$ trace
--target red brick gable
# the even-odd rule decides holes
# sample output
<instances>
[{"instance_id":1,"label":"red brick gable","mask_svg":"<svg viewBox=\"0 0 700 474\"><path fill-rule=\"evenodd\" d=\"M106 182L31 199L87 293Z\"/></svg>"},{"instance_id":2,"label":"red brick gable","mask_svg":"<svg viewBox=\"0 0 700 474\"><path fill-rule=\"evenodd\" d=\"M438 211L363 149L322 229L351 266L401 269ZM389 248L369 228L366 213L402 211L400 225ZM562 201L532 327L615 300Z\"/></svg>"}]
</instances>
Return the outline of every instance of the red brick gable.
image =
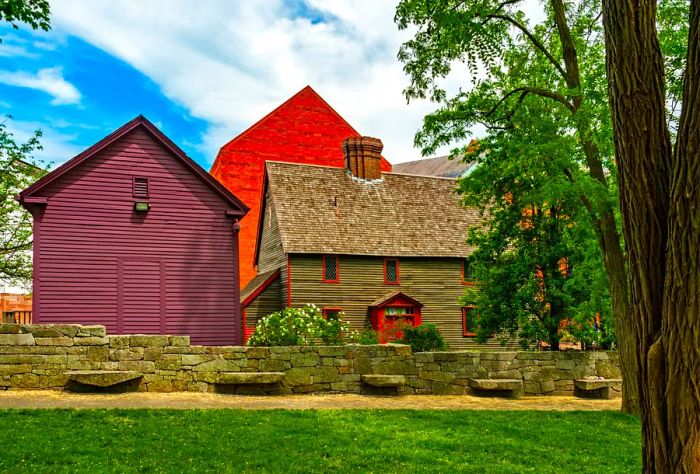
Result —
<instances>
[{"instance_id":1,"label":"red brick gable","mask_svg":"<svg viewBox=\"0 0 700 474\"><path fill-rule=\"evenodd\" d=\"M241 287L245 286L255 275L254 266L255 241L259 218L261 194L265 161L278 161L338 167L344 167L341 145L344 138L361 135L308 85L277 108L221 148L211 170L211 174L247 205L251 209L241 223L240 242L240 263ZM382 158L382 171L391 171L391 164Z\"/></svg>"}]
</instances>

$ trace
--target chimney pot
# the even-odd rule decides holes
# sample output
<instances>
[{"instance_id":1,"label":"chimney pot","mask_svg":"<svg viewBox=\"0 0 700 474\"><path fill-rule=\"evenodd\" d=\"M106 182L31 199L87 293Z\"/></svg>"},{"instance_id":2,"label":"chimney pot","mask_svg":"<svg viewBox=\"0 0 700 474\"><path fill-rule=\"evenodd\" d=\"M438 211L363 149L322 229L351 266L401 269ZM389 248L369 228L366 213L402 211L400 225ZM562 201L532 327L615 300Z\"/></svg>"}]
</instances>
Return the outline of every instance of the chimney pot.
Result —
<instances>
[{"instance_id":1,"label":"chimney pot","mask_svg":"<svg viewBox=\"0 0 700 474\"><path fill-rule=\"evenodd\" d=\"M366 180L377 180L381 179L381 154L383 147L382 141L377 138L361 136L363 137L350 137L344 140L342 146L345 161L346 169L355 177Z\"/></svg>"}]
</instances>

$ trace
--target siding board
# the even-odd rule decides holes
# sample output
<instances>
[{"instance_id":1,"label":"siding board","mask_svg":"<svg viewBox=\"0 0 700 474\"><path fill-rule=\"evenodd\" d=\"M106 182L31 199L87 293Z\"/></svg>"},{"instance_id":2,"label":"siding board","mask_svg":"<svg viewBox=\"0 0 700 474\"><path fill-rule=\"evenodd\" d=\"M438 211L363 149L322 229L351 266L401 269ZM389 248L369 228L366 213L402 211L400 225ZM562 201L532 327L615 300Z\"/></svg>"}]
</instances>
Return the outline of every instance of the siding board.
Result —
<instances>
[{"instance_id":1,"label":"siding board","mask_svg":"<svg viewBox=\"0 0 700 474\"><path fill-rule=\"evenodd\" d=\"M41 322L69 322L87 324L105 324L110 333L125 332L187 334L197 344L234 344L238 338L235 332L234 263L232 220L225 215L233 207L141 126L136 128L38 191L36 195L49 199L41 221L41 243L35 250L35 261L41 261L39 304ZM132 197L133 175L149 178L149 197L144 199ZM152 208L146 213L136 213L133 208L135 200L147 200Z\"/></svg>"},{"instance_id":2,"label":"siding board","mask_svg":"<svg viewBox=\"0 0 700 474\"><path fill-rule=\"evenodd\" d=\"M461 258L403 257L399 259L400 284L384 284L384 257L353 256L341 255L339 265L340 283L325 283L321 282L322 255L294 254L290 257L292 306L302 306L310 302L320 307L341 307L345 313L345 317L352 325L353 329L361 330L369 321L368 306L376 299L391 292L400 291L424 304L422 312L423 323L435 323L452 349L467 350L504 349L497 339L493 339L482 345L476 344L474 338L465 338L462 334L462 299L467 293L469 287L462 284ZM507 347L515 347L517 341L511 341Z\"/></svg>"}]
</instances>

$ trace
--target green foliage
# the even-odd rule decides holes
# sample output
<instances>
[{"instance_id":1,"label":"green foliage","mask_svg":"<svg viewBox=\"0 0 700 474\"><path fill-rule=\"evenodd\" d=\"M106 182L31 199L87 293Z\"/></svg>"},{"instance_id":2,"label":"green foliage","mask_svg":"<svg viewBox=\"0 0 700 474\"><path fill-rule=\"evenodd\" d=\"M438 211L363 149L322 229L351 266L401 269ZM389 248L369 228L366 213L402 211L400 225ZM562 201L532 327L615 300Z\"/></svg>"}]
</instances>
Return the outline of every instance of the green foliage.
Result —
<instances>
[{"instance_id":1,"label":"green foliage","mask_svg":"<svg viewBox=\"0 0 700 474\"><path fill-rule=\"evenodd\" d=\"M402 338L397 342L411 346L413 352L420 352L443 351L447 349L447 346L442 335L434 324L424 324L414 327L409 326L404 329Z\"/></svg>"},{"instance_id":2,"label":"green foliage","mask_svg":"<svg viewBox=\"0 0 700 474\"><path fill-rule=\"evenodd\" d=\"M0 260L0 279L10 284L29 287L31 282L32 268L31 260L32 232L31 215L23 209L15 199L19 192L44 175L45 171L32 156L35 151L41 149L39 139L41 135L40 130L24 144L18 144L13 136L7 129L6 123L0 123Z\"/></svg>"},{"instance_id":3,"label":"green foliage","mask_svg":"<svg viewBox=\"0 0 700 474\"><path fill-rule=\"evenodd\" d=\"M362 331L358 332L354 337L352 341L357 344L364 345L375 345L380 343L379 333L375 330L370 327L365 327Z\"/></svg>"},{"instance_id":4,"label":"green foliage","mask_svg":"<svg viewBox=\"0 0 700 474\"><path fill-rule=\"evenodd\" d=\"M298 473L321 472L348 473L376 472L509 473L640 473L640 418L609 411L570 412L521 410L517 411L481 410L234 410L145 410L141 409L73 410L0 410L1 472L54 474L79 472L114 473L218 472L223 473ZM420 407L422 397L412 397L412 408Z\"/></svg>"},{"instance_id":5,"label":"green foliage","mask_svg":"<svg viewBox=\"0 0 700 474\"><path fill-rule=\"evenodd\" d=\"M14 29L18 29L18 23L27 23L33 30L40 29L46 31L50 30L50 9L48 0L0 0L0 21L7 21Z\"/></svg>"},{"instance_id":6,"label":"green foliage","mask_svg":"<svg viewBox=\"0 0 700 474\"><path fill-rule=\"evenodd\" d=\"M349 323L342 321L342 312L338 319L325 320L316 305L308 305L302 308L286 308L281 311L273 313L262 318L258 321L255 331L247 342L249 346L293 346L322 344L327 345L342 345L346 337L352 337L349 333Z\"/></svg>"},{"instance_id":7,"label":"green foliage","mask_svg":"<svg viewBox=\"0 0 700 474\"><path fill-rule=\"evenodd\" d=\"M613 335L607 270L622 274L625 268L606 268L603 255L617 245L619 217L616 171L607 90L604 40L599 0L542 1L543 21L533 24L524 11L524 0L401 0L394 17L400 29L413 28L414 36L403 44L398 54L410 82L403 92L408 100L427 98L438 104L438 109L424 118L423 126L414 141L427 155L446 145L457 146L453 153L466 161L476 161L473 171L461 184L465 205L480 207L487 219L486 228L473 230L472 242L485 247L476 257L481 267L480 339L499 331L522 334L531 346L539 337L556 342L556 321L570 318L581 338L607 345ZM667 79L670 109L680 95L686 51L688 3L684 0L660 0L658 29L667 62ZM557 209L556 220L540 214L536 227L524 233L518 226L523 208ZM569 279L558 278L553 261L566 255L575 270ZM447 76L464 77L466 72L472 83L450 95L445 85ZM541 301L540 280L534 277L533 264L544 267L546 295ZM596 313L600 313L604 329L593 332L590 325ZM466 141L485 132L485 136L469 146ZM514 197L513 205L503 201L506 196ZM471 304L476 296L468 295Z\"/></svg>"}]
</instances>

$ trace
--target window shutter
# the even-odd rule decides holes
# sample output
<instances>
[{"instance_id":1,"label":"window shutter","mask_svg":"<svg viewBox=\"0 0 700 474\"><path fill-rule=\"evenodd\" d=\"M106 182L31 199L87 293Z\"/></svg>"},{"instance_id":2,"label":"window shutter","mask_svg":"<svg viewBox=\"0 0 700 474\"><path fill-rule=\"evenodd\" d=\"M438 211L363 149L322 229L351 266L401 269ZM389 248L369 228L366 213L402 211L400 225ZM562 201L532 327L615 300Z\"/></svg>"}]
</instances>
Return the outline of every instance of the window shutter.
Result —
<instances>
[{"instance_id":1,"label":"window shutter","mask_svg":"<svg viewBox=\"0 0 700 474\"><path fill-rule=\"evenodd\" d=\"M137 197L148 197L149 193L149 187L148 178L139 177L135 177L133 183L133 195Z\"/></svg>"}]
</instances>

